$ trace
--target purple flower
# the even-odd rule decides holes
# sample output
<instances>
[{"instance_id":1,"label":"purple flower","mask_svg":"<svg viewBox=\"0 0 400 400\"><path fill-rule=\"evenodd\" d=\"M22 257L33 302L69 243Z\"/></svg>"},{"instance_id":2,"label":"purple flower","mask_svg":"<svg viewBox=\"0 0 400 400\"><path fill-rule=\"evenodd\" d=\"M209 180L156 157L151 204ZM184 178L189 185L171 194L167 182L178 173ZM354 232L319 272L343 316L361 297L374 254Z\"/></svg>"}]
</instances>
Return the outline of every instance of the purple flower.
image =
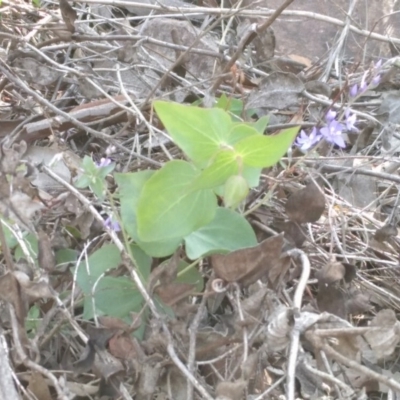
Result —
<instances>
[{"instance_id":1,"label":"purple flower","mask_svg":"<svg viewBox=\"0 0 400 400\"><path fill-rule=\"evenodd\" d=\"M337 114L338 113L332 110L330 110L326 113L325 118L328 123L332 121L336 118Z\"/></svg>"},{"instance_id":2,"label":"purple flower","mask_svg":"<svg viewBox=\"0 0 400 400\"><path fill-rule=\"evenodd\" d=\"M381 75L377 74L379 75L377 75L373 78L371 82L372 84L372 85L376 86L380 83L381 77Z\"/></svg>"},{"instance_id":3,"label":"purple flower","mask_svg":"<svg viewBox=\"0 0 400 400\"><path fill-rule=\"evenodd\" d=\"M344 126L335 120L330 121L327 126L320 129L320 131L325 140L333 144L335 144L342 148L346 147L342 134L342 133Z\"/></svg>"},{"instance_id":4,"label":"purple flower","mask_svg":"<svg viewBox=\"0 0 400 400\"><path fill-rule=\"evenodd\" d=\"M295 143L302 151L306 151L312 147L317 143L319 142L322 137L321 135L315 127L314 126L309 136L302 130L301 130L300 134L297 138Z\"/></svg>"},{"instance_id":5,"label":"purple flower","mask_svg":"<svg viewBox=\"0 0 400 400\"><path fill-rule=\"evenodd\" d=\"M120 228L119 222L111 218L111 216L108 216L106 220L104 222L104 226L107 228L112 230L116 232L120 232L121 230L121 226Z\"/></svg>"},{"instance_id":6,"label":"purple flower","mask_svg":"<svg viewBox=\"0 0 400 400\"><path fill-rule=\"evenodd\" d=\"M377 63L376 61L375 67L378 71L381 67L382 65L382 59L379 59Z\"/></svg>"},{"instance_id":7,"label":"purple flower","mask_svg":"<svg viewBox=\"0 0 400 400\"><path fill-rule=\"evenodd\" d=\"M345 120L347 131L349 131L353 130L358 131L358 130L355 126L355 125L357 118L355 114L351 114L349 109L348 107L345 111L346 120Z\"/></svg>"},{"instance_id":8,"label":"purple flower","mask_svg":"<svg viewBox=\"0 0 400 400\"><path fill-rule=\"evenodd\" d=\"M110 158L101 158L100 162L96 162L96 166L99 168L105 167L111 164L111 162L112 162Z\"/></svg>"},{"instance_id":9,"label":"purple flower","mask_svg":"<svg viewBox=\"0 0 400 400\"><path fill-rule=\"evenodd\" d=\"M349 93L351 97L356 97L358 93L358 86L359 85L355 84L350 88L350 92Z\"/></svg>"}]
</instances>

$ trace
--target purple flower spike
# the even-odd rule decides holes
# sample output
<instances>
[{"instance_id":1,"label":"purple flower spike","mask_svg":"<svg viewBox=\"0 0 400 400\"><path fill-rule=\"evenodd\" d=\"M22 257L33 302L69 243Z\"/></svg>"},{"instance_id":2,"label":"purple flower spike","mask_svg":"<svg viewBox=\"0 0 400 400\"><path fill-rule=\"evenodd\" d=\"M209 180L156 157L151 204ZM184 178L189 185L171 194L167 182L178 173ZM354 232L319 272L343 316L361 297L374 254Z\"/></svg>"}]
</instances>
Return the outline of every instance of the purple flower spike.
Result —
<instances>
[{"instance_id":1,"label":"purple flower spike","mask_svg":"<svg viewBox=\"0 0 400 400\"><path fill-rule=\"evenodd\" d=\"M350 89L350 92L349 93L351 97L356 97L358 93L358 85L357 84L353 85Z\"/></svg>"},{"instance_id":2,"label":"purple flower spike","mask_svg":"<svg viewBox=\"0 0 400 400\"><path fill-rule=\"evenodd\" d=\"M302 130L301 130L300 134L297 138L295 143L302 151L306 151L312 147L321 140L322 136L321 135L315 127L314 126L309 136Z\"/></svg>"},{"instance_id":3,"label":"purple flower spike","mask_svg":"<svg viewBox=\"0 0 400 400\"><path fill-rule=\"evenodd\" d=\"M320 131L325 140L342 148L346 147L342 134L343 128L344 128L342 124L341 124L335 120L332 120L327 126L320 129Z\"/></svg>"},{"instance_id":4,"label":"purple flower spike","mask_svg":"<svg viewBox=\"0 0 400 400\"><path fill-rule=\"evenodd\" d=\"M375 64L375 68L377 69L380 69L382 65L382 59L378 60L379 61Z\"/></svg>"},{"instance_id":5,"label":"purple flower spike","mask_svg":"<svg viewBox=\"0 0 400 400\"><path fill-rule=\"evenodd\" d=\"M110 229L116 232L120 232L121 230L121 228L118 222L118 221L112 219L111 216L108 216L106 220L104 221L104 225L105 227Z\"/></svg>"}]
</instances>

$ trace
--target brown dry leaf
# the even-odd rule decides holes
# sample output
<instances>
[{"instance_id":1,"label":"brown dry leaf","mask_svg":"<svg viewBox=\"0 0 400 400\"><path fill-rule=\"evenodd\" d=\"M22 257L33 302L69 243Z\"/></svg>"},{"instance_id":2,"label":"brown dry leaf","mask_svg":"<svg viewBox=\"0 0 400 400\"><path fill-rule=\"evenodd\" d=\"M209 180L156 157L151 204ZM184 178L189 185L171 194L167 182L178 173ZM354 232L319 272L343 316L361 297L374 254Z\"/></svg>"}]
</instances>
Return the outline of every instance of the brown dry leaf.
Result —
<instances>
[{"instance_id":1,"label":"brown dry leaf","mask_svg":"<svg viewBox=\"0 0 400 400\"><path fill-rule=\"evenodd\" d=\"M54 83L62 76L63 76L63 72L59 71L53 67L51 67L31 57L16 58L12 63L13 68L15 68L21 76L28 82L35 85L46 86L52 85Z\"/></svg>"},{"instance_id":2,"label":"brown dry leaf","mask_svg":"<svg viewBox=\"0 0 400 400\"><path fill-rule=\"evenodd\" d=\"M224 399L237 400L242 400L245 393L245 390L249 382L243 380L239 380L235 382L221 382L217 385L216 390L216 395Z\"/></svg>"},{"instance_id":3,"label":"brown dry leaf","mask_svg":"<svg viewBox=\"0 0 400 400\"><path fill-rule=\"evenodd\" d=\"M130 336L131 335L124 333L114 335L110 340L108 344L110 353L115 357L123 360L130 361L128 360L138 359L142 354L138 355L138 345L134 343L135 339Z\"/></svg>"},{"instance_id":4,"label":"brown dry leaf","mask_svg":"<svg viewBox=\"0 0 400 400\"><path fill-rule=\"evenodd\" d=\"M29 282L29 284L25 285L21 285L25 294L27 295L30 301L35 301L41 299L47 299L52 298L54 297L54 293L52 288L47 280L42 279L36 282Z\"/></svg>"},{"instance_id":5,"label":"brown dry leaf","mask_svg":"<svg viewBox=\"0 0 400 400\"><path fill-rule=\"evenodd\" d=\"M316 277L320 285L331 284L337 282L341 280L345 277L346 270L343 264L335 261L327 264L316 273Z\"/></svg>"},{"instance_id":6,"label":"brown dry leaf","mask_svg":"<svg viewBox=\"0 0 400 400\"><path fill-rule=\"evenodd\" d=\"M27 145L25 141L21 141L23 142L13 144L11 147L4 146L1 148L2 154L0 165L1 167L1 171L6 174L14 174L21 160L22 156L26 153L27 149Z\"/></svg>"},{"instance_id":7,"label":"brown dry leaf","mask_svg":"<svg viewBox=\"0 0 400 400\"><path fill-rule=\"evenodd\" d=\"M99 323L105 327L106 328L114 330L120 330L124 332L129 332L131 328L130 327L126 322L119 318L110 316L99 316L98 319Z\"/></svg>"},{"instance_id":8,"label":"brown dry leaf","mask_svg":"<svg viewBox=\"0 0 400 400\"><path fill-rule=\"evenodd\" d=\"M376 331L371 331L365 334L364 337L369 344L377 358L380 359L390 356L394 351L400 340L400 323L397 319L394 311L390 309L386 309L378 312L371 322L370 327L379 327L380 329Z\"/></svg>"},{"instance_id":9,"label":"brown dry leaf","mask_svg":"<svg viewBox=\"0 0 400 400\"><path fill-rule=\"evenodd\" d=\"M381 243L385 241L387 241L391 238L397 236L398 232L396 225L392 223L387 223L389 224L386 224L375 232L374 239Z\"/></svg>"},{"instance_id":10,"label":"brown dry leaf","mask_svg":"<svg viewBox=\"0 0 400 400\"><path fill-rule=\"evenodd\" d=\"M103 377L106 381L112 377L120 372L124 371L124 367L121 361L116 358L109 353L108 350L96 348L96 355L93 366L93 372Z\"/></svg>"},{"instance_id":11,"label":"brown dry leaf","mask_svg":"<svg viewBox=\"0 0 400 400\"><path fill-rule=\"evenodd\" d=\"M346 303L345 292L335 284L319 284L317 299L317 304L320 312L328 312L332 314L336 315L346 320L348 312L346 307Z\"/></svg>"},{"instance_id":12,"label":"brown dry leaf","mask_svg":"<svg viewBox=\"0 0 400 400\"><path fill-rule=\"evenodd\" d=\"M255 37L253 41L254 46L255 50L255 55L254 59L258 65L266 62L274 57L276 44L275 36L274 32L271 27L266 30L262 32Z\"/></svg>"},{"instance_id":13,"label":"brown dry leaf","mask_svg":"<svg viewBox=\"0 0 400 400\"><path fill-rule=\"evenodd\" d=\"M155 288L154 293L160 297L164 304L171 306L177 303L181 300L187 297L193 293L196 286L197 285L185 283L176 282L166 285L159 286Z\"/></svg>"},{"instance_id":14,"label":"brown dry leaf","mask_svg":"<svg viewBox=\"0 0 400 400\"><path fill-rule=\"evenodd\" d=\"M19 322L23 327L25 319L27 310L27 305L25 297L21 290L20 284L15 276L11 273L8 272L0 277L0 299L12 304L15 310Z\"/></svg>"},{"instance_id":15,"label":"brown dry leaf","mask_svg":"<svg viewBox=\"0 0 400 400\"><path fill-rule=\"evenodd\" d=\"M355 291L350 293L350 298L346 300L346 304L347 312L354 315L361 314L369 311L373 308L370 302L370 300L369 296L365 295L365 294L358 291Z\"/></svg>"},{"instance_id":16,"label":"brown dry leaf","mask_svg":"<svg viewBox=\"0 0 400 400\"><path fill-rule=\"evenodd\" d=\"M43 400L52 400L53 398L51 395L49 388L45 380L41 374L37 372L33 371L32 372L30 376L28 385L27 390L32 394L38 399Z\"/></svg>"},{"instance_id":17,"label":"brown dry leaf","mask_svg":"<svg viewBox=\"0 0 400 400\"><path fill-rule=\"evenodd\" d=\"M276 224L279 230L284 232L285 238L287 240L296 247L299 248L303 245L307 237L306 233L298 223L292 221L289 221L285 222Z\"/></svg>"},{"instance_id":18,"label":"brown dry leaf","mask_svg":"<svg viewBox=\"0 0 400 400\"><path fill-rule=\"evenodd\" d=\"M67 0L59 0L61 14L69 32L73 33L75 32L75 28L74 23L77 18L77 14L75 10L70 5Z\"/></svg>"},{"instance_id":19,"label":"brown dry leaf","mask_svg":"<svg viewBox=\"0 0 400 400\"><path fill-rule=\"evenodd\" d=\"M147 358L147 360L142 363L142 370L140 374L139 381L137 384L137 394L142 398L149 398L153 395L157 388L158 381L160 377L161 371L163 367L162 365L163 361L163 357L158 354L154 354L154 355Z\"/></svg>"},{"instance_id":20,"label":"brown dry leaf","mask_svg":"<svg viewBox=\"0 0 400 400\"><path fill-rule=\"evenodd\" d=\"M263 81L259 88L251 92L246 108L265 109L276 109L280 110L285 109L291 106L298 106L299 102L299 98L304 88L303 82L295 75L291 73L273 72L266 78Z\"/></svg>"},{"instance_id":21,"label":"brown dry leaf","mask_svg":"<svg viewBox=\"0 0 400 400\"><path fill-rule=\"evenodd\" d=\"M283 244L284 242L283 233L265 240L255 247L237 250L226 255L221 255L217 254L211 256L211 262L212 266L215 271L217 276L230 283L237 282L245 286L252 284L265 275L269 276L271 272L276 275L275 269L281 269L281 263L280 258Z\"/></svg>"},{"instance_id":22,"label":"brown dry leaf","mask_svg":"<svg viewBox=\"0 0 400 400\"><path fill-rule=\"evenodd\" d=\"M325 96L330 99L332 93L332 89L331 88L327 83L319 81L308 81L310 82L306 82L305 87L307 91L313 94L320 94Z\"/></svg>"},{"instance_id":23,"label":"brown dry leaf","mask_svg":"<svg viewBox=\"0 0 400 400\"><path fill-rule=\"evenodd\" d=\"M81 234L81 238L84 239L88 238L92 231L91 229L94 221L94 217L92 213L88 211L85 211L73 221L73 225L76 226Z\"/></svg>"},{"instance_id":24,"label":"brown dry leaf","mask_svg":"<svg viewBox=\"0 0 400 400\"><path fill-rule=\"evenodd\" d=\"M285 207L285 211L289 218L291 220L300 224L315 222L321 217L325 209L325 196L316 184L312 181L306 185L306 187L292 194L287 201Z\"/></svg>"},{"instance_id":25,"label":"brown dry leaf","mask_svg":"<svg viewBox=\"0 0 400 400\"><path fill-rule=\"evenodd\" d=\"M47 271L52 271L55 269L56 265L55 253L53 252L51 241L47 233L40 229L38 232L38 263L40 267Z\"/></svg>"},{"instance_id":26,"label":"brown dry leaf","mask_svg":"<svg viewBox=\"0 0 400 400\"><path fill-rule=\"evenodd\" d=\"M259 362L259 351L254 351L254 352L250 354L241 366L242 376L245 380L249 380L254 378L257 368L257 366Z\"/></svg>"},{"instance_id":27,"label":"brown dry leaf","mask_svg":"<svg viewBox=\"0 0 400 400\"><path fill-rule=\"evenodd\" d=\"M268 352L271 353L278 352L285 349L289 345L290 341L290 333L292 329L289 319L289 309L284 306L279 306L273 313L270 319L270 321L266 328L265 343Z\"/></svg>"},{"instance_id":28,"label":"brown dry leaf","mask_svg":"<svg viewBox=\"0 0 400 400\"><path fill-rule=\"evenodd\" d=\"M161 285L166 285L171 283L175 281L177 277L177 271L181 256L181 249L179 248L175 252L171 258L163 262L155 268L151 272L148 282L148 287L149 291L152 291L154 287L157 283L159 281Z\"/></svg>"},{"instance_id":29,"label":"brown dry leaf","mask_svg":"<svg viewBox=\"0 0 400 400\"><path fill-rule=\"evenodd\" d=\"M74 371L75 373L80 374L90 371L93 365L95 358L96 353L95 346L93 341L89 339L84 350L83 351L79 360L73 364Z\"/></svg>"}]
</instances>

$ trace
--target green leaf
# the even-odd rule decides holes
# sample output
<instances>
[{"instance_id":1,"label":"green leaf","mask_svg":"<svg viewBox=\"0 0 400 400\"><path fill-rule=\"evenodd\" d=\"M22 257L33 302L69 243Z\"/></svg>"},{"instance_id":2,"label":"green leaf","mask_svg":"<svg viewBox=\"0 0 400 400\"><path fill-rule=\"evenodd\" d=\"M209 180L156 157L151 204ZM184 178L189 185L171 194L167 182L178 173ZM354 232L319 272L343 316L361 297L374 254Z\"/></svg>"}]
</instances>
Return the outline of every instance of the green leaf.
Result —
<instances>
[{"instance_id":1,"label":"green leaf","mask_svg":"<svg viewBox=\"0 0 400 400\"><path fill-rule=\"evenodd\" d=\"M59 265L72 263L76 261L78 257L78 252L75 250L67 248L63 249L57 250L55 254L56 258L56 265L59 266Z\"/></svg>"},{"instance_id":2,"label":"green leaf","mask_svg":"<svg viewBox=\"0 0 400 400\"><path fill-rule=\"evenodd\" d=\"M270 116L263 116L257 121L251 124L257 131L258 133L263 134L269 123Z\"/></svg>"},{"instance_id":3,"label":"green leaf","mask_svg":"<svg viewBox=\"0 0 400 400\"><path fill-rule=\"evenodd\" d=\"M204 169L198 177L194 181L192 184L192 190L211 189L216 187L222 184L232 175L237 174L238 170L238 164L237 157L236 153L232 150L221 150L217 155L211 164L211 165Z\"/></svg>"},{"instance_id":4,"label":"green leaf","mask_svg":"<svg viewBox=\"0 0 400 400\"><path fill-rule=\"evenodd\" d=\"M248 167L250 166L244 166L243 171L242 169L242 174L245 178L249 186L249 188L254 188L259 186L260 182L260 178L262 173L262 169L260 168Z\"/></svg>"},{"instance_id":5,"label":"green leaf","mask_svg":"<svg viewBox=\"0 0 400 400\"><path fill-rule=\"evenodd\" d=\"M152 262L152 258L150 257L146 254L144 252L138 245L132 244L131 246L130 244L130 249L134 258L135 263L136 261L136 266L140 275L140 276L144 281L144 283L147 283L150 274Z\"/></svg>"},{"instance_id":6,"label":"green leaf","mask_svg":"<svg viewBox=\"0 0 400 400\"><path fill-rule=\"evenodd\" d=\"M92 158L88 156L84 156L83 160L82 161L82 166L86 174L91 175L95 175L96 172L98 167L97 167Z\"/></svg>"},{"instance_id":7,"label":"green leaf","mask_svg":"<svg viewBox=\"0 0 400 400\"><path fill-rule=\"evenodd\" d=\"M174 141L185 153L191 160L200 165L208 161L219 150L221 145L227 143L232 123L228 113L220 109L215 108L211 109L204 109L199 107L187 106L171 102L155 101L154 107L159 117Z\"/></svg>"},{"instance_id":8,"label":"green leaf","mask_svg":"<svg viewBox=\"0 0 400 400\"><path fill-rule=\"evenodd\" d=\"M217 205L216 197L211 190L192 191L192 183L198 175L198 170L187 162L178 160L169 162L161 169L152 175L145 184L139 199L137 210L137 218L139 238L143 241L160 241L180 238L180 239L207 224L213 219Z\"/></svg>"},{"instance_id":9,"label":"green leaf","mask_svg":"<svg viewBox=\"0 0 400 400\"><path fill-rule=\"evenodd\" d=\"M96 177L97 178L93 178L90 184L90 188L99 200L101 200L104 198L105 192L105 181L100 179Z\"/></svg>"},{"instance_id":10,"label":"green leaf","mask_svg":"<svg viewBox=\"0 0 400 400\"><path fill-rule=\"evenodd\" d=\"M270 136L264 136L258 135L249 137L238 142L235 146L236 151L242 155L244 164L248 166L262 168L268 167L276 164L287 151L298 133L299 127L293 127L285 130L276 135Z\"/></svg>"},{"instance_id":11,"label":"green leaf","mask_svg":"<svg viewBox=\"0 0 400 400\"><path fill-rule=\"evenodd\" d=\"M115 163L112 163L108 165L103 167L98 168L98 176L105 178L108 175L113 171L115 167Z\"/></svg>"},{"instance_id":12,"label":"green leaf","mask_svg":"<svg viewBox=\"0 0 400 400\"><path fill-rule=\"evenodd\" d=\"M251 226L243 216L231 210L224 208L218 208L214 219L208 224L185 238L186 255L192 260L215 253L221 253L234 251L243 248L252 247L257 244L256 236Z\"/></svg>"},{"instance_id":13,"label":"green leaf","mask_svg":"<svg viewBox=\"0 0 400 400\"><path fill-rule=\"evenodd\" d=\"M91 178L85 174L83 174L76 179L74 183L75 187L83 189L84 188L89 187L89 186L91 182Z\"/></svg>"},{"instance_id":14,"label":"green leaf","mask_svg":"<svg viewBox=\"0 0 400 400\"><path fill-rule=\"evenodd\" d=\"M121 318L128 318L130 312L138 312L142 309L143 297L137 289L135 284L131 279L124 277L113 277L107 276L102 278L101 278L95 288L94 293L85 297L83 318L87 320L93 318L94 314L98 316L105 315ZM95 310L92 308L94 304Z\"/></svg>"},{"instance_id":15,"label":"green leaf","mask_svg":"<svg viewBox=\"0 0 400 400\"><path fill-rule=\"evenodd\" d=\"M183 283L187 283L191 284L196 285L196 292L202 292L204 288L204 281L203 277L199 271L195 266L188 268L190 264L183 260L181 260L178 265L177 282Z\"/></svg>"},{"instance_id":16,"label":"green leaf","mask_svg":"<svg viewBox=\"0 0 400 400\"><path fill-rule=\"evenodd\" d=\"M134 241L141 247L144 252L153 257L165 257L173 254L180 244L182 240L179 238L162 241L146 242L140 241L137 230L137 221L136 214L137 206L140 194L147 180L156 172L147 170L134 173L119 173L115 174L115 178L118 185L121 199L121 217L123 228Z\"/></svg>"},{"instance_id":17,"label":"green leaf","mask_svg":"<svg viewBox=\"0 0 400 400\"><path fill-rule=\"evenodd\" d=\"M251 125L242 123L236 123L232 128L229 135L229 145L234 145L238 142L242 141L243 139L248 138L254 136L260 136L259 132L253 127ZM235 148L236 150L236 145Z\"/></svg>"},{"instance_id":18,"label":"green leaf","mask_svg":"<svg viewBox=\"0 0 400 400\"><path fill-rule=\"evenodd\" d=\"M120 252L116 246L111 244L109 245L105 245L93 253L87 260L83 260L77 267L77 282L85 295L90 295L93 287L99 277L105 272L110 269L116 268L120 264L121 260Z\"/></svg>"}]
</instances>

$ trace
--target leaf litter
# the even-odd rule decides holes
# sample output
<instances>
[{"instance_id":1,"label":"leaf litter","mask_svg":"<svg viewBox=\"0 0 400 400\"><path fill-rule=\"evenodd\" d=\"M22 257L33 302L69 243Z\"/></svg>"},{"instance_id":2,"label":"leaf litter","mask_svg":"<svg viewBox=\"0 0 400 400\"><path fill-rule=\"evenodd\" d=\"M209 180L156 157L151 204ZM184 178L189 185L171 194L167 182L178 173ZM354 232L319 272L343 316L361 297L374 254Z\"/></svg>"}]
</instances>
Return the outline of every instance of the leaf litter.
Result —
<instances>
[{"instance_id":1,"label":"leaf litter","mask_svg":"<svg viewBox=\"0 0 400 400\"><path fill-rule=\"evenodd\" d=\"M2 2L2 21L6 36L0 59L2 132L0 171L1 250L3 260L0 277L2 342L9 347L8 353L0 352L1 364L14 372L15 386L6 372L0 375L1 398L73 399L78 398L192 399L335 398L395 398L400 393L398 359L400 332L398 316L400 305L398 220L398 94L398 49L400 33L395 28L390 39L379 23L373 35L358 26L370 26L362 4L329 7L307 1L289 6L267 30L263 24L271 15L271 10L245 2L233 13L216 2L201 2L199 6L173 1L128 7L73 3L63 0L59 4ZM117 226L115 201L97 202L89 191L74 192L70 185L80 172L80 163L86 155L92 155L99 169L108 166L100 160L113 159L117 172L145 170L182 156L151 112L150 101L161 98L186 104L199 100L211 104L222 93L236 102L235 118L270 116L266 134L301 123L303 130L286 158L275 167L262 170L260 184L252 188L245 212L257 235L258 244L232 251L222 239L215 245L205 242L202 261L190 260L183 247L168 260L148 256L139 247L130 246L147 298L138 292L128 255L120 252L115 236L106 234ZM387 1L377 12L386 12L393 27L395 14ZM312 28L328 38L318 42L305 18L314 18ZM368 60L363 63L358 43L364 43ZM348 10L357 26L339 10ZM335 40L331 30L345 33ZM269 7L281 7L284 2L275 1ZM238 63L226 68L232 56Z\"/></svg>"}]
</instances>

